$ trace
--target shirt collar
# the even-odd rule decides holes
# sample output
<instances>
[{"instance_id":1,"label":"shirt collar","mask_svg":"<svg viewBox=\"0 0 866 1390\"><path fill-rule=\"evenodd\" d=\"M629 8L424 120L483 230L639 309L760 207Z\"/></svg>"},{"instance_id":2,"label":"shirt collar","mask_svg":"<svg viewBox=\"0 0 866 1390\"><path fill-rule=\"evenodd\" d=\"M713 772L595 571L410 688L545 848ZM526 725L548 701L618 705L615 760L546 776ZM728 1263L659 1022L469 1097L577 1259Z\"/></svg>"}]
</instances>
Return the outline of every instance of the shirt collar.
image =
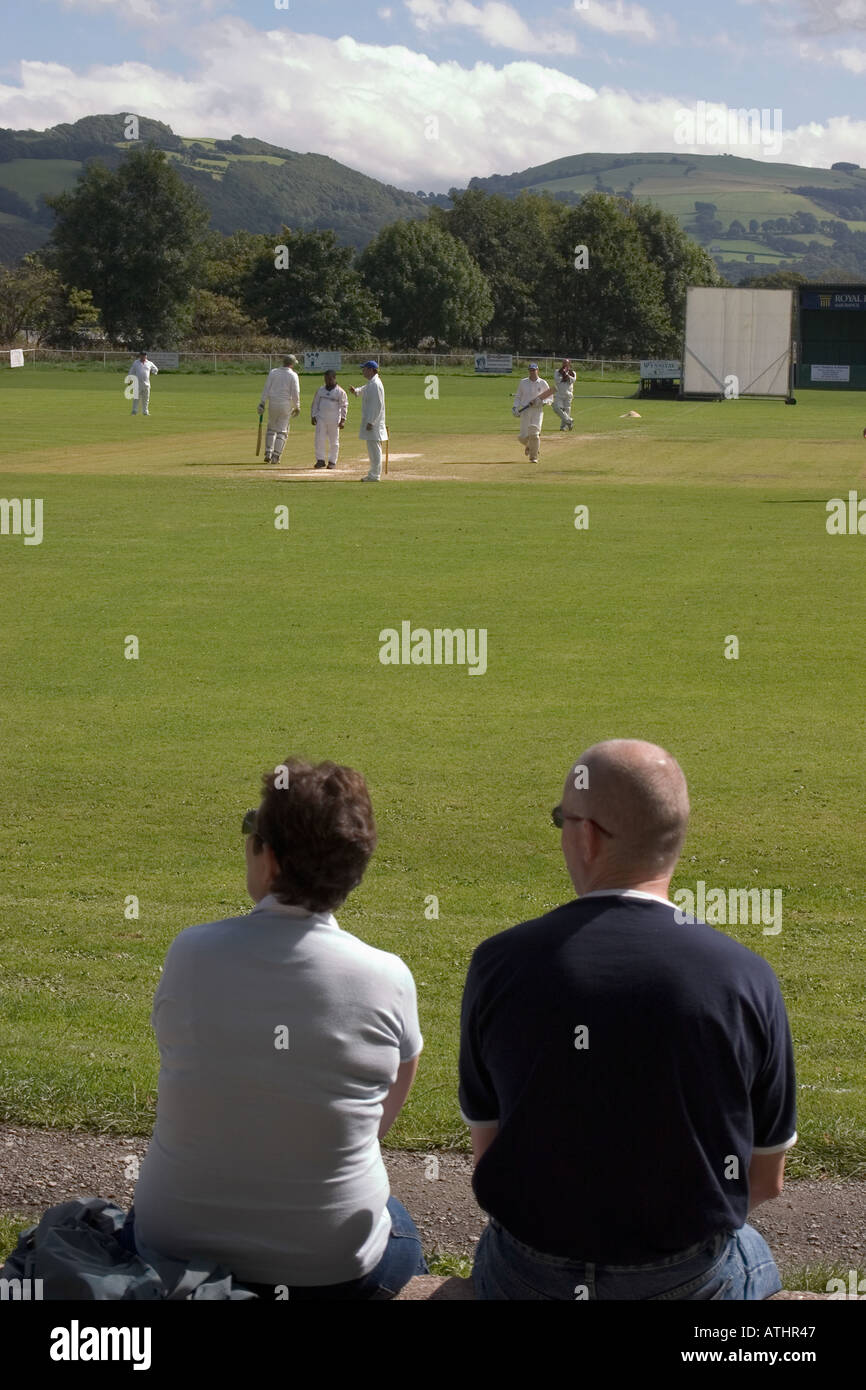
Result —
<instances>
[{"instance_id":1,"label":"shirt collar","mask_svg":"<svg viewBox=\"0 0 866 1390\"><path fill-rule=\"evenodd\" d=\"M326 911L312 912L306 907L282 903L274 894L268 894L257 904L252 909L250 915L266 912L270 914L284 916L299 919L308 919L320 921L328 925L339 926L331 913Z\"/></svg>"},{"instance_id":2,"label":"shirt collar","mask_svg":"<svg viewBox=\"0 0 866 1390\"><path fill-rule=\"evenodd\" d=\"M658 902L676 909L676 904L666 898L634 889L616 888L601 888L580 895L579 901L602 896L610 896L634 898Z\"/></svg>"}]
</instances>

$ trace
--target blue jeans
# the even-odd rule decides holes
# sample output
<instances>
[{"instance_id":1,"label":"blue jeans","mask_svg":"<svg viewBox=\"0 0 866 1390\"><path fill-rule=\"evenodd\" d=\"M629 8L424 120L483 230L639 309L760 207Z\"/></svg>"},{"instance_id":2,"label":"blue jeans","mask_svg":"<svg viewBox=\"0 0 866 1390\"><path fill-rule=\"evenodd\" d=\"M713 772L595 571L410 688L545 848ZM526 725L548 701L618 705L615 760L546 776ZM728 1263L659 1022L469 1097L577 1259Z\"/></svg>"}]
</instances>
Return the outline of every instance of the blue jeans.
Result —
<instances>
[{"instance_id":1,"label":"blue jeans","mask_svg":"<svg viewBox=\"0 0 866 1390\"><path fill-rule=\"evenodd\" d=\"M658 1300L762 1300L781 1289L781 1282L770 1249L759 1233L747 1224L734 1233L722 1233L687 1250L647 1264L631 1266L602 1265L541 1253L516 1240L492 1217L477 1245L472 1279L478 1299L484 1300Z\"/></svg>"},{"instance_id":2,"label":"blue jeans","mask_svg":"<svg viewBox=\"0 0 866 1390\"><path fill-rule=\"evenodd\" d=\"M414 1276L430 1274L423 1255L420 1236L408 1211L393 1195L386 1204L391 1217L391 1233L381 1260L372 1271L358 1279L330 1286L288 1286L289 1301L391 1300ZM133 1254L136 1250L134 1232L134 1207L131 1207L119 1236L122 1246ZM253 1290L262 1300L275 1301L275 1286L271 1284L256 1284L246 1280L234 1280L239 1286Z\"/></svg>"}]
</instances>

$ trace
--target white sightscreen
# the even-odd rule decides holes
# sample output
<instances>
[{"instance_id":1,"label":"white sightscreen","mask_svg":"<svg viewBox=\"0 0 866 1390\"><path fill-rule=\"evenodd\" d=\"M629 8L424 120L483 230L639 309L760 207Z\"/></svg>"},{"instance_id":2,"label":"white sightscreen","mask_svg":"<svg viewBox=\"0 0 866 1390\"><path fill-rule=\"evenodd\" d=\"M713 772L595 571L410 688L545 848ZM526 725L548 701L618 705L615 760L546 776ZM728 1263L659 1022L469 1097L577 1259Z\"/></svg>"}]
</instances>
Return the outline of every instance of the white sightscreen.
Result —
<instances>
[{"instance_id":1,"label":"white sightscreen","mask_svg":"<svg viewBox=\"0 0 866 1390\"><path fill-rule=\"evenodd\" d=\"M690 287L687 292L686 323L682 386L684 394L714 394L768 396L787 396L789 389L789 368L792 346L792 290L784 290Z\"/></svg>"}]
</instances>

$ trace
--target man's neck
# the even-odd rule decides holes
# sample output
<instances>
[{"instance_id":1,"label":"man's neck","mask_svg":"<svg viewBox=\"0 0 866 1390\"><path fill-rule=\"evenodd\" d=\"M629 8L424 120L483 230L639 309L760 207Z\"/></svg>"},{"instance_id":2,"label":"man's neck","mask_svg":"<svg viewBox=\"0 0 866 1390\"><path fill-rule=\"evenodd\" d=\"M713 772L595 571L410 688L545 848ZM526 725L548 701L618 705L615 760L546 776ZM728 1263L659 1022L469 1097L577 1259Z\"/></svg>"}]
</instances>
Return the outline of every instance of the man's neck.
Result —
<instances>
[{"instance_id":1,"label":"man's neck","mask_svg":"<svg viewBox=\"0 0 866 1390\"><path fill-rule=\"evenodd\" d=\"M665 875L648 880L642 879L636 881L629 879L628 875L616 876L603 875L596 881L588 881L578 896L584 896L590 892L615 892L634 891L669 900L669 889L672 875Z\"/></svg>"}]
</instances>

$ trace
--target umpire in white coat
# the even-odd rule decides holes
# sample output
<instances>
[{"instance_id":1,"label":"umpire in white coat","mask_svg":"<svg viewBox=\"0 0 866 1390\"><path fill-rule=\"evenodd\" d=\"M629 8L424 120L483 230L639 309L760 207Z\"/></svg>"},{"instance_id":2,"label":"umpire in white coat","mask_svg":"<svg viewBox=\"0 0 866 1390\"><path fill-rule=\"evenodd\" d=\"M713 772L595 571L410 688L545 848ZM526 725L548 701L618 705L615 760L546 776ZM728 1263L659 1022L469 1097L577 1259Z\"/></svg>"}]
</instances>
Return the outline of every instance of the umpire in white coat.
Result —
<instances>
[{"instance_id":1,"label":"umpire in white coat","mask_svg":"<svg viewBox=\"0 0 866 1390\"><path fill-rule=\"evenodd\" d=\"M283 358L283 365L270 371L263 389L258 411L260 417L268 403L268 420L264 458L265 463L278 463L290 429L290 419L300 414L300 389L298 375L294 369L297 365L297 358L290 354Z\"/></svg>"},{"instance_id":2,"label":"umpire in white coat","mask_svg":"<svg viewBox=\"0 0 866 1390\"><path fill-rule=\"evenodd\" d=\"M385 396L384 387L378 373L378 363L371 360L361 366L367 384L362 388L351 387L352 394L361 397L362 411L359 438L367 443L370 466L368 473L360 481L377 481L381 480L382 458L382 442L388 439L385 411Z\"/></svg>"}]
</instances>

